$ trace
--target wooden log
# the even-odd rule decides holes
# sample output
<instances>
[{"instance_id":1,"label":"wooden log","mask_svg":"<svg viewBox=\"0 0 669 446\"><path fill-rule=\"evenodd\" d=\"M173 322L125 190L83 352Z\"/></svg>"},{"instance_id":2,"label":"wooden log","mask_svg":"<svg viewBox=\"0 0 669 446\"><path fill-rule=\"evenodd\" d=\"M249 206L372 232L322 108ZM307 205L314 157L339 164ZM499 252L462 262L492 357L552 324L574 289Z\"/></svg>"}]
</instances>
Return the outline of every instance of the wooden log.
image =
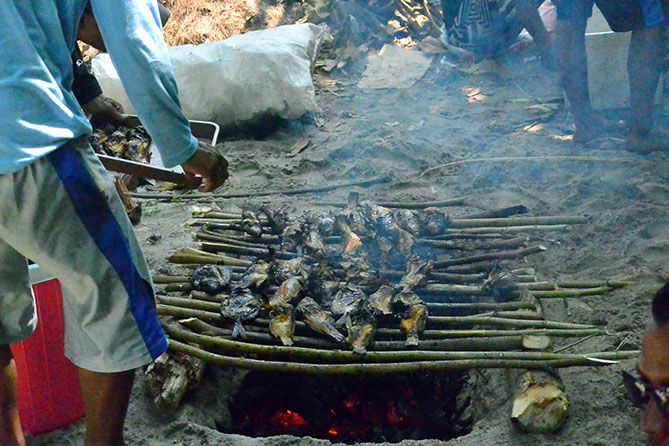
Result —
<instances>
[{"instance_id":1,"label":"wooden log","mask_svg":"<svg viewBox=\"0 0 669 446\"><path fill-rule=\"evenodd\" d=\"M153 403L159 413L164 418L171 418L176 412L182 399L188 391L194 389L200 382L203 376L206 365L205 361L192 355L171 351L156 359L147 369L145 373L147 387Z\"/></svg>"},{"instance_id":2,"label":"wooden log","mask_svg":"<svg viewBox=\"0 0 669 446\"><path fill-rule=\"evenodd\" d=\"M530 370L520 373L517 380L511 416L512 423L520 430L524 432L543 434L554 433L562 426L569 413L569 401L562 381L557 373L535 370Z\"/></svg>"}]
</instances>

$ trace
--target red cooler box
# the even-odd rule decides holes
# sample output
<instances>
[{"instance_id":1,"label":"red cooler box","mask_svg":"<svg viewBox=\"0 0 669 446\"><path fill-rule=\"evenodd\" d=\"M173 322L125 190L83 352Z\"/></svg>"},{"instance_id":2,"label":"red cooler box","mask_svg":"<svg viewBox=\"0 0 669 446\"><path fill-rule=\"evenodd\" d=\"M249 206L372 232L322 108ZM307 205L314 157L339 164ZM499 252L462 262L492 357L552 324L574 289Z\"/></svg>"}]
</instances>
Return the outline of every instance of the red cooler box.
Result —
<instances>
[{"instance_id":1,"label":"red cooler box","mask_svg":"<svg viewBox=\"0 0 669 446\"><path fill-rule=\"evenodd\" d=\"M85 413L81 395L77 368L64 356L64 330L62 292L58 280L45 274L37 265L30 265L30 274L37 305L39 323L35 335L21 343L10 346L17 364L19 379L18 389L19 397L19 411L23 429L32 435L41 434L67 426L81 419Z\"/></svg>"}]
</instances>

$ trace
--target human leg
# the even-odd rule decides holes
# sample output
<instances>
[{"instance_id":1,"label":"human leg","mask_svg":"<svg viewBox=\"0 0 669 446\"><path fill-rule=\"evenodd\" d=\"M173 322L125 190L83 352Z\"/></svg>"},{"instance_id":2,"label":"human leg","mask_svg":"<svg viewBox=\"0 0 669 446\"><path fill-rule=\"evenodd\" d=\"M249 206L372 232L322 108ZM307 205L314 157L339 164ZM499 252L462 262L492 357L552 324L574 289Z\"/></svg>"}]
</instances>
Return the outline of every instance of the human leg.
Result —
<instances>
[{"instance_id":1,"label":"human leg","mask_svg":"<svg viewBox=\"0 0 669 446\"><path fill-rule=\"evenodd\" d=\"M0 444L10 446L25 446L25 439L22 430L18 412L17 375L16 364L8 345L2 345L0 348Z\"/></svg>"},{"instance_id":2,"label":"human leg","mask_svg":"<svg viewBox=\"0 0 669 446\"><path fill-rule=\"evenodd\" d=\"M534 0L516 0L517 19L524 29L527 29L536 44L541 48L543 52L547 51L549 46L548 33L540 16Z\"/></svg>"},{"instance_id":3,"label":"human leg","mask_svg":"<svg viewBox=\"0 0 669 446\"><path fill-rule=\"evenodd\" d=\"M134 379L134 370L117 373L98 373L80 369L80 381L86 412L86 435L85 446L120 446L124 444L123 435L124 422Z\"/></svg>"},{"instance_id":4,"label":"human leg","mask_svg":"<svg viewBox=\"0 0 669 446\"><path fill-rule=\"evenodd\" d=\"M65 349L67 357L82 370L80 375L88 419L87 444L122 444L122 429L132 382L133 370L149 363L167 349L167 343L156 315L150 276L122 204L107 174L88 144L80 140L58 150L49 156L10 176L0 176L0 239L8 242L24 256L31 258L46 271L59 278L64 289ZM0 331L4 314L0 314ZM0 304L5 308L0 294Z\"/></svg>"}]
</instances>

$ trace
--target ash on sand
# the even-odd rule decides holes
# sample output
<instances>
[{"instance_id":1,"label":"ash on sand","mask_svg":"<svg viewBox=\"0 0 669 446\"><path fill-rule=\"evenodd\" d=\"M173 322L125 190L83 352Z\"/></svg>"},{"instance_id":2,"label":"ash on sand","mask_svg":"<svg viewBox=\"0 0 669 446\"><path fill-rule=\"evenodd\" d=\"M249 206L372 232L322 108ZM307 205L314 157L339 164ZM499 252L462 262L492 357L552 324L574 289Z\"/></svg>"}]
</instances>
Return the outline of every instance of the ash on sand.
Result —
<instances>
[{"instance_id":1,"label":"ash on sand","mask_svg":"<svg viewBox=\"0 0 669 446\"><path fill-rule=\"evenodd\" d=\"M626 151L617 141L607 141L607 150L565 142L571 122L562 105L549 119L537 118L538 98L561 98L556 76L523 52L495 62L493 70L451 70L437 59L424 78L409 89L363 92L354 87L360 75L333 74L340 89L319 92L319 104L324 110L319 119L288 123L264 140L227 140L216 147L229 159L234 191L279 189L384 175L392 176L395 182L360 191L363 198L391 200L442 199L466 195L471 207L452 209L454 216L523 203L536 215L593 215L589 226L549 236L544 242L560 244L530 260L542 278L553 281L565 277L581 279L632 278L636 286L602 297L562 300L546 304L546 318L574 322L598 322L614 333L614 337L590 339L570 352L608 350L624 342L626 348L638 347L644 328L650 321L650 299L669 274L669 186L668 154L654 154L647 158ZM473 372L477 378L476 424L471 434L444 443L452 446L510 445L644 445L639 429L640 413L625 399L620 369L633 367L633 362L609 367L568 369L561 371L571 402L571 416L560 433L550 436L535 436L516 433L510 423L509 378L505 371ZM239 384L241 372L210 370L200 390L187 397L175 421L164 422L151 411L140 379L135 388L127 421L127 438L130 445L328 444L320 439L281 437L254 439L220 433L217 429L228 424L227 399ZM173 248L190 245L189 231L177 223L189 220L188 203L149 203L137 232L140 242L155 234L162 234L160 242L143 245L153 272L166 272L171 268L164 260ZM473 163L436 171L417 180L418 175L429 167L459 159L486 157L572 156L608 157L609 162L535 162ZM31 445L81 445L84 425L80 425L31 440ZM316 196L270 197L268 201L281 201L299 208L314 208L312 201L346 201L347 189ZM285 156L299 138L309 138L312 142L298 157ZM229 200L224 205L244 207L261 201ZM480 89L479 101L471 101L466 91ZM407 444L445 444L436 439ZM612 162L616 158L630 159L635 162Z\"/></svg>"}]
</instances>

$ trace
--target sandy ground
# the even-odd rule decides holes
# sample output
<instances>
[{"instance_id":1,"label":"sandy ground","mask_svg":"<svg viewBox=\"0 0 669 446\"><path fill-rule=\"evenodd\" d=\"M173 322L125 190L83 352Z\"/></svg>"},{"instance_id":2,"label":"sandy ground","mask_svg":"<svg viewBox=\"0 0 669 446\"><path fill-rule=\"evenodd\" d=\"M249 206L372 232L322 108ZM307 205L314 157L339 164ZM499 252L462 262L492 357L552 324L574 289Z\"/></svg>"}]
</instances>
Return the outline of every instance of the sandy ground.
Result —
<instances>
[{"instance_id":1,"label":"sandy ground","mask_svg":"<svg viewBox=\"0 0 669 446\"><path fill-rule=\"evenodd\" d=\"M567 321L603 323L615 336L590 340L571 350L582 351L614 349L624 342L627 349L638 347L643 330L650 320L649 299L669 274L668 159L665 153L645 157L625 151L620 141L608 140L589 148L566 140L572 122L561 104L549 120L523 131L525 126L541 120L542 112L526 107L538 103L532 99L560 97L555 74L542 68L531 52L511 56L473 74L445 68L437 57L425 77L409 89L363 92L355 87L361 67L349 67L348 72L335 75L339 87L335 94L322 91L318 98L322 114L286 124L264 139L235 138L222 141L217 148L231 161L231 192L312 185L385 175L393 177L393 183L360 190L364 197L393 200L434 199L467 196L468 207L452 208L453 215L517 204L527 205L533 215L575 214L593 216L589 225L542 237L549 251L528 260L547 280L633 278L635 286L604 297L563 300L545 306L549 318ZM479 403L489 409L485 417L478 422L471 434L446 443L459 446L502 445L644 445L638 429L641 414L625 399L619 370L634 367L631 362L610 367L569 369L561 372L571 399L571 416L562 431L552 436L530 436L516 433L509 422L510 404L502 398L483 398ZM226 424L225 401L237 381L235 372L210 370L202 389L189 397L182 411L172 423L160 420L148 407L141 382L136 386L128 418L127 435L129 445L308 445L326 442L286 437L252 439L219 433L215 428ZM169 271L165 258L173 248L190 244L189 230L181 225L189 218L188 204L147 202L137 233L142 243L153 233L163 237L156 245L144 244L153 271ZM600 161L510 161L499 163L475 162L436 171L419 179L424 169L451 161L483 157L574 156L602 157ZM79 445L83 437L81 425L31 440L31 445ZM305 208L318 199L344 200L348 189L325 194L270 198ZM491 395L503 395L507 377L505 372L486 373ZM286 156L295 141L306 137L312 141L305 151L293 159ZM483 102L471 103L467 88L480 88ZM236 200L219 204L224 207L244 206L248 201ZM408 444L443 444L439 441L404 442Z\"/></svg>"}]
</instances>

